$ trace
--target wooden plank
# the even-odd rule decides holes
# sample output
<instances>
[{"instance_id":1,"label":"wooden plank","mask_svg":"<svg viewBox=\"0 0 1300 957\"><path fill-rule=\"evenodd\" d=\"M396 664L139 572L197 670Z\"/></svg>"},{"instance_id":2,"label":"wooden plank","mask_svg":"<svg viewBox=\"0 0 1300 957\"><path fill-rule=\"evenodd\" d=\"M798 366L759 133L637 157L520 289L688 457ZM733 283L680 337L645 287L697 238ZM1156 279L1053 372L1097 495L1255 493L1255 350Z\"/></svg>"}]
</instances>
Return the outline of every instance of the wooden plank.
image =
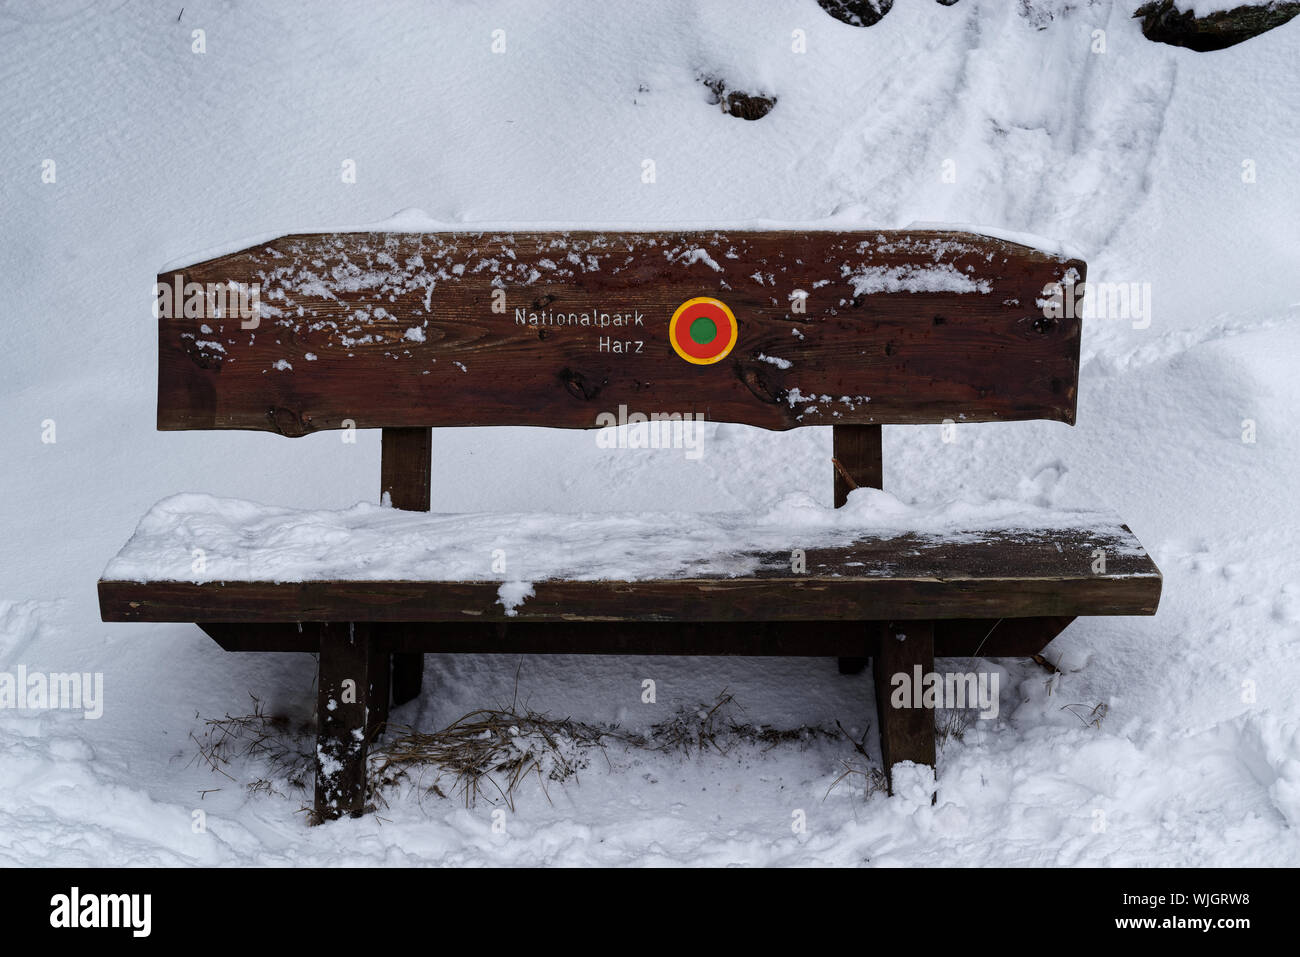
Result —
<instances>
[{"instance_id":1,"label":"wooden plank","mask_svg":"<svg viewBox=\"0 0 1300 957\"><path fill-rule=\"evenodd\" d=\"M411 511L429 511L431 502L431 476L432 430L427 428L385 428L382 432L381 459L381 499L386 497L393 508Z\"/></svg>"},{"instance_id":2,"label":"wooden plank","mask_svg":"<svg viewBox=\"0 0 1300 957\"><path fill-rule=\"evenodd\" d=\"M530 621L633 620L662 621L859 620L895 618L979 618L1154 614L1161 591L1161 573L1125 527L1109 531L1074 529L980 533L948 538L911 535L864 539L844 547L806 550L807 573L792 573L788 552L759 553L748 557L757 570L750 576L619 581L542 580L511 617L500 602L498 581L317 581L295 582L231 581L205 583L100 581L101 614L105 621ZM1108 556L1104 573L1094 573L1093 556L1099 549Z\"/></svg>"},{"instance_id":3,"label":"wooden plank","mask_svg":"<svg viewBox=\"0 0 1300 957\"><path fill-rule=\"evenodd\" d=\"M1070 624L1076 619L1072 616L965 620L935 621L935 655L945 657L1028 657L1038 654Z\"/></svg>"},{"instance_id":4,"label":"wooden plank","mask_svg":"<svg viewBox=\"0 0 1300 957\"><path fill-rule=\"evenodd\" d=\"M317 822L348 815L357 816L365 810L367 737L364 731L375 724L371 712L373 697L372 683L374 658L369 625L344 623L318 624L320 647L317 718L317 766L315 786L314 817Z\"/></svg>"},{"instance_id":5,"label":"wooden plank","mask_svg":"<svg viewBox=\"0 0 1300 957\"><path fill-rule=\"evenodd\" d=\"M970 541L933 540L910 536L864 541L843 549L807 551L808 574L792 575L786 553L760 556L758 573L746 577L665 579L645 581L540 581L511 617L500 602L498 581L427 582L407 581L209 582L100 582L101 615L107 621L510 621L646 620L651 621L862 620L893 618L979 618L1154 614L1161 590L1161 574L1144 552L1124 549L1124 542L1078 530L1011 537L990 536ZM1093 548L1104 547L1110 556L1104 575L1091 572Z\"/></svg>"},{"instance_id":6,"label":"wooden plank","mask_svg":"<svg viewBox=\"0 0 1300 957\"><path fill-rule=\"evenodd\" d=\"M643 414L691 414L778 430L814 425L1049 419L1074 422L1081 320L1045 317L1039 302L1049 284L1085 276L1085 263L1000 240L955 231L364 233L289 236L158 276L173 304L159 300L159 429L256 429L296 436L324 429L469 425L600 426L623 407ZM668 337L671 316L688 299L720 298L735 314L738 336L730 353L714 364L689 363L674 351ZM232 300L221 306L216 291L257 289L260 306L244 319Z\"/></svg>"},{"instance_id":7,"label":"wooden plank","mask_svg":"<svg viewBox=\"0 0 1300 957\"><path fill-rule=\"evenodd\" d=\"M968 618L1155 614L1161 585L1158 577L1100 578L907 578L882 579L806 578L784 582L761 578L660 580L643 582L548 581L534 584L535 594L516 610L520 621L727 621L868 620L888 618ZM207 583L102 581L100 585L101 614L104 621L267 622L318 621L345 618L390 622L509 621L499 601L496 582L325 581L290 583L256 582Z\"/></svg>"},{"instance_id":8,"label":"wooden plank","mask_svg":"<svg viewBox=\"0 0 1300 957\"><path fill-rule=\"evenodd\" d=\"M672 655L821 657L861 652L866 644L874 651L874 639L863 635L864 622L851 621L790 621L782 622L484 622L394 623L383 627L385 640L393 650L423 653ZM1040 652L1071 620L1067 618L948 619L935 621L935 652L937 657L1026 657ZM316 652L320 643L313 631L295 623L199 623L199 627L228 652Z\"/></svg>"},{"instance_id":9,"label":"wooden plank","mask_svg":"<svg viewBox=\"0 0 1300 957\"><path fill-rule=\"evenodd\" d=\"M858 488L870 488L883 489L883 458L882 425L837 425L832 427L833 501L835 508L844 507L851 491ZM837 662L840 675L854 675L861 673L869 661L865 655L841 656Z\"/></svg>"},{"instance_id":10,"label":"wooden plank","mask_svg":"<svg viewBox=\"0 0 1300 957\"><path fill-rule=\"evenodd\" d=\"M369 630L369 662L368 671L369 687L365 731L366 742L374 741L385 731L388 722L392 680L392 663L394 658L381 635L383 626L366 623L362 626Z\"/></svg>"},{"instance_id":11,"label":"wooden plank","mask_svg":"<svg viewBox=\"0 0 1300 957\"><path fill-rule=\"evenodd\" d=\"M936 762L935 745L935 711L931 708L908 705L897 707L893 692L895 675L902 675L912 682L918 667L922 676L934 671L934 640L932 623L927 621L908 621L889 624L880 629L877 652L873 657L873 669L883 762L892 794L894 764L909 761L934 767Z\"/></svg>"},{"instance_id":12,"label":"wooden plank","mask_svg":"<svg viewBox=\"0 0 1300 957\"><path fill-rule=\"evenodd\" d=\"M394 508L412 511L429 511L431 503L431 475L432 431L427 428L384 428L382 434L381 471L381 499L386 497ZM391 663L392 704L401 705L418 697L421 693L424 661L421 653L401 652L393 655Z\"/></svg>"},{"instance_id":13,"label":"wooden plank","mask_svg":"<svg viewBox=\"0 0 1300 957\"><path fill-rule=\"evenodd\" d=\"M878 425L835 425L833 429L833 451L834 507L839 508L846 504L849 492L856 488L870 488L883 489L883 466L882 427Z\"/></svg>"}]
</instances>

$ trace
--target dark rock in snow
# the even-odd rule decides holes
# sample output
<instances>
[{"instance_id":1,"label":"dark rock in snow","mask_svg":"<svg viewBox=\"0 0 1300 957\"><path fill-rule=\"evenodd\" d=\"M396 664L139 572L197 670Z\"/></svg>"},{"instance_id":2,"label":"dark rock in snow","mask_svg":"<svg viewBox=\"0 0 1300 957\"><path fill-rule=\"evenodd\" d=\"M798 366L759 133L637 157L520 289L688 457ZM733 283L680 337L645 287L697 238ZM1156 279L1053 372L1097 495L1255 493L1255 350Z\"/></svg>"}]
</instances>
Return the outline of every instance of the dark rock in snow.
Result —
<instances>
[{"instance_id":1,"label":"dark rock in snow","mask_svg":"<svg viewBox=\"0 0 1300 957\"><path fill-rule=\"evenodd\" d=\"M830 15L836 19L853 26L864 27L874 25L891 10L894 0L818 0L819 5Z\"/></svg>"},{"instance_id":2,"label":"dark rock in snow","mask_svg":"<svg viewBox=\"0 0 1300 957\"><path fill-rule=\"evenodd\" d=\"M756 120L762 118L772 109L776 102L776 98L759 95L752 95L741 92L730 92L722 100L723 111L746 120Z\"/></svg>"},{"instance_id":3,"label":"dark rock in snow","mask_svg":"<svg viewBox=\"0 0 1300 957\"><path fill-rule=\"evenodd\" d=\"M1229 10L1211 13L1197 17L1194 9L1184 13L1178 9L1174 0L1156 0L1140 6L1132 16L1143 18L1142 31L1148 39L1203 52L1224 49L1285 23L1300 13L1300 2L1271 2L1263 4L1239 6Z\"/></svg>"},{"instance_id":4,"label":"dark rock in snow","mask_svg":"<svg viewBox=\"0 0 1300 957\"><path fill-rule=\"evenodd\" d=\"M700 79L712 93L711 103L720 104L724 113L751 121L760 119L772 109L777 101L776 95L760 94L751 94L741 91L729 90L724 80L710 76L704 76Z\"/></svg>"}]
</instances>

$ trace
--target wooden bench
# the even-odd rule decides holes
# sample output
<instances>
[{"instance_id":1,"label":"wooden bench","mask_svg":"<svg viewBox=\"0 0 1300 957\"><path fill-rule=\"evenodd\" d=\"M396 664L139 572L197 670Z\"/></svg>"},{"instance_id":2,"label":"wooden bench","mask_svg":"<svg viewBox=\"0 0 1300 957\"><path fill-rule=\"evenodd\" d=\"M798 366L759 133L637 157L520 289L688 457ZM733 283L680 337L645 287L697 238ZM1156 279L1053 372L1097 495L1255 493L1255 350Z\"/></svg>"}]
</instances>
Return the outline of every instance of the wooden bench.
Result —
<instances>
[{"instance_id":1,"label":"wooden bench","mask_svg":"<svg viewBox=\"0 0 1300 957\"><path fill-rule=\"evenodd\" d=\"M1075 419L1080 332L1077 310L1052 310L1050 292L1086 277L1083 261L1000 239L955 231L364 233L289 236L159 275L158 429L246 429L301 436L324 430L382 428L381 493L396 510L429 511L434 426L538 426L591 430L617 412L685 413L772 430L832 426L834 506L844 505L852 488L883 486L881 425ZM1158 605L1161 574L1126 527L1109 518L947 534L870 531L807 548L802 569L790 558L805 542L745 546L720 563L708 555L665 574L594 580L580 571L536 580L520 602L502 601L502 576L489 572L446 580L426 573L385 580L327 570L350 565L346 535L320 571L281 577L259 570L256 534L231 526L248 544L247 563L192 570L189 555L205 543L173 511L170 520L147 520L98 583L104 621L195 622L226 650L319 652L316 814L320 819L364 811L366 744L382 731L389 707L419 694L425 652L825 655L873 661L883 762L935 765L934 709L890 707L891 676L932 672L935 657L1035 655L1078 615L1151 615Z\"/></svg>"}]
</instances>

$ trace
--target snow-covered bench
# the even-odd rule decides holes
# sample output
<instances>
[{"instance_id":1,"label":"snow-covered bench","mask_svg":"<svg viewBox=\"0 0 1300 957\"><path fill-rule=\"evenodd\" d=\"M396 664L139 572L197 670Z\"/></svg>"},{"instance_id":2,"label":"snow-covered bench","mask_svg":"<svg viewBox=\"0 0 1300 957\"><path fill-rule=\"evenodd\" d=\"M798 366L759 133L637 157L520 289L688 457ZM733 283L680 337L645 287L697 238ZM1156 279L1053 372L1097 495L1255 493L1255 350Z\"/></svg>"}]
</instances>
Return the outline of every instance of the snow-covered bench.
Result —
<instances>
[{"instance_id":1,"label":"snow-covered bench","mask_svg":"<svg viewBox=\"0 0 1300 957\"><path fill-rule=\"evenodd\" d=\"M920 509L881 493L881 425L1043 419L1073 423L1078 375L1080 260L1008 240L949 231L502 232L355 233L289 236L159 275L159 429L260 429L295 437L326 429L382 428L381 504L316 512L194 495L174 495L151 510L98 584L104 621L194 621L228 651L318 651L318 761L315 806L319 819L364 810L366 744L381 732L390 706L419 694L424 652L544 652L820 655L873 659L883 762L934 764L934 709L891 705L899 678L932 673L934 657L1034 655L1077 615L1152 615L1159 599L1161 575L1128 529L1111 516L1007 504ZM679 417L645 427L680 431L682 414L773 429L833 426L834 510L788 499L763 513L442 514L429 512L433 426L513 425L592 428L638 415Z\"/></svg>"}]
</instances>

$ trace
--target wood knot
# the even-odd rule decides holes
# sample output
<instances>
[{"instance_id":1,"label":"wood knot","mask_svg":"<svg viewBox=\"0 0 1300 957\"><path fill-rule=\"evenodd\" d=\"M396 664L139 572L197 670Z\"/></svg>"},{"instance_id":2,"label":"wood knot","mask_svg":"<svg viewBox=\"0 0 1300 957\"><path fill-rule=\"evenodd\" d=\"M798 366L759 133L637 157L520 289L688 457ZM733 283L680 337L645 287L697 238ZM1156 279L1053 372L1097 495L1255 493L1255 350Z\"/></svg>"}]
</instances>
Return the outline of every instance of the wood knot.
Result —
<instances>
[{"instance_id":1,"label":"wood knot","mask_svg":"<svg viewBox=\"0 0 1300 957\"><path fill-rule=\"evenodd\" d=\"M753 395L760 400L769 404L780 404L780 398L776 391L772 390L755 367L751 367L740 370L740 377L742 381ZM785 390L779 390L783 396Z\"/></svg>"},{"instance_id":2,"label":"wood knot","mask_svg":"<svg viewBox=\"0 0 1300 957\"><path fill-rule=\"evenodd\" d=\"M293 410L282 407L274 407L266 413L276 432L287 437L300 437L307 434L311 431L310 424L311 416L301 416Z\"/></svg>"},{"instance_id":3,"label":"wood knot","mask_svg":"<svg viewBox=\"0 0 1300 957\"><path fill-rule=\"evenodd\" d=\"M590 383L582 373L565 368L560 374L560 378L566 390L576 398L588 402L601 392L601 385Z\"/></svg>"}]
</instances>

